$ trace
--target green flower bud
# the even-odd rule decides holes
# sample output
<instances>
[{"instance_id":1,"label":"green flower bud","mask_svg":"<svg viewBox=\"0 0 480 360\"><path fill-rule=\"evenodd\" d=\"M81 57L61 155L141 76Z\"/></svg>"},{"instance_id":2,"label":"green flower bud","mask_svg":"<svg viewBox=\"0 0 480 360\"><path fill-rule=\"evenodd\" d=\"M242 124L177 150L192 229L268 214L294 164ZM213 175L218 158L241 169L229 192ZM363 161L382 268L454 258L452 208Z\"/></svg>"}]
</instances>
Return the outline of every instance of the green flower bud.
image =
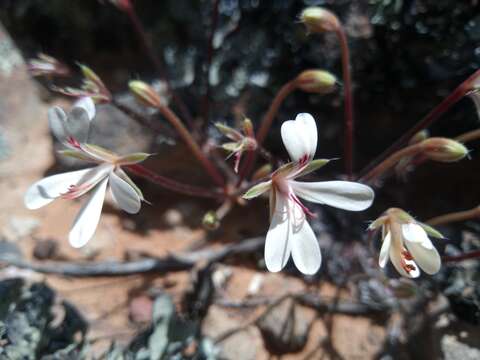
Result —
<instances>
[{"instance_id":1,"label":"green flower bud","mask_svg":"<svg viewBox=\"0 0 480 360\"><path fill-rule=\"evenodd\" d=\"M314 69L304 71L298 75L295 81L298 88L306 92L324 94L333 92L337 86L337 78L332 74L326 71Z\"/></svg>"},{"instance_id":2,"label":"green flower bud","mask_svg":"<svg viewBox=\"0 0 480 360\"><path fill-rule=\"evenodd\" d=\"M340 28L340 23L336 15L331 12L330 11L320 7L309 7L304 10L300 16L301 22L303 22L307 28L309 32L314 33L320 33L334 31Z\"/></svg>"},{"instance_id":3,"label":"green flower bud","mask_svg":"<svg viewBox=\"0 0 480 360\"><path fill-rule=\"evenodd\" d=\"M458 161L462 159L468 155L468 149L464 145L459 142L452 139L436 137L437 138L431 138L424 140L420 143L422 147L422 154L428 158L435 161L444 162L454 162Z\"/></svg>"},{"instance_id":4,"label":"green flower bud","mask_svg":"<svg viewBox=\"0 0 480 360\"><path fill-rule=\"evenodd\" d=\"M159 95L151 86L146 83L141 81L136 80L129 82L129 87L136 99L140 102L147 106L158 108L164 106L164 103Z\"/></svg>"}]
</instances>

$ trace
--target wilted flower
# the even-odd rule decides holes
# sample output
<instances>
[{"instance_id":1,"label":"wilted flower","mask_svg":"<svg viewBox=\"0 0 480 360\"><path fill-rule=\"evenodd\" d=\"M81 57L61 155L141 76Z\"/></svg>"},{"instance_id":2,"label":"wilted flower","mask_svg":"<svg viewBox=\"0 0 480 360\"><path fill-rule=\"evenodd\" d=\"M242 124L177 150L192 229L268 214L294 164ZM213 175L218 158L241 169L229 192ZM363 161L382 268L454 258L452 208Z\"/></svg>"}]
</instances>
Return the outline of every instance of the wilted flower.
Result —
<instances>
[{"instance_id":1,"label":"wilted flower","mask_svg":"<svg viewBox=\"0 0 480 360\"><path fill-rule=\"evenodd\" d=\"M307 215L314 216L299 198L316 203L324 204L351 211L360 211L366 209L373 203L374 193L370 187L359 183L343 181L309 182L300 182L295 179L316 170L326 164L330 160L313 160L317 144L317 128L314 118L309 114L303 113L297 115L296 119L287 121L282 124L281 133L283 141L292 161L280 168L272 174L270 180L256 185L246 192L243 198L250 199L270 190L270 203L271 223L266 237L265 250L265 260L268 271L279 272L286 264L291 254L297 268L304 274L315 274L321 266L321 254L317 239L307 220Z\"/></svg>"},{"instance_id":2,"label":"wilted flower","mask_svg":"<svg viewBox=\"0 0 480 360\"><path fill-rule=\"evenodd\" d=\"M396 269L401 275L410 278L417 278L420 274L420 268L428 274L434 274L439 271L441 264L441 257L429 238L428 235L438 238L443 238L441 233L427 225L417 221L404 211L397 208L391 208L369 226L369 230L374 230L381 227L383 241L379 257L379 263L380 267L384 268L389 258Z\"/></svg>"},{"instance_id":3,"label":"wilted flower","mask_svg":"<svg viewBox=\"0 0 480 360\"><path fill-rule=\"evenodd\" d=\"M69 148L61 154L97 164L95 167L49 176L33 184L27 191L24 197L25 206L30 209L37 209L46 205L56 199L75 199L92 190L92 194L79 212L73 223L69 236L69 242L74 247L80 247L86 244L94 234L99 221L108 183L110 187L110 193L114 201L120 208L129 213L137 213L140 209L143 196L140 190L122 169L121 166L138 163L146 159L150 155L143 153L136 153L124 156L120 156L98 146L85 143L92 114L96 113L91 99L86 98L77 103L68 116L59 106L49 110L49 121L52 131L57 138Z\"/></svg>"},{"instance_id":4,"label":"wilted flower","mask_svg":"<svg viewBox=\"0 0 480 360\"><path fill-rule=\"evenodd\" d=\"M29 60L28 65L28 69L32 76L66 76L70 74L70 70L67 66L56 59L43 53L39 53L36 59Z\"/></svg>"},{"instance_id":5,"label":"wilted flower","mask_svg":"<svg viewBox=\"0 0 480 360\"><path fill-rule=\"evenodd\" d=\"M234 168L235 172L238 173L239 165L241 158L242 154L246 151L255 151L257 148L257 142L254 135L253 129L253 125L249 119L245 119L243 123L243 133L237 130L226 125L219 123L214 124L220 132L232 141L227 143L222 144L222 148L230 153L229 157L233 156L235 157Z\"/></svg>"}]
</instances>

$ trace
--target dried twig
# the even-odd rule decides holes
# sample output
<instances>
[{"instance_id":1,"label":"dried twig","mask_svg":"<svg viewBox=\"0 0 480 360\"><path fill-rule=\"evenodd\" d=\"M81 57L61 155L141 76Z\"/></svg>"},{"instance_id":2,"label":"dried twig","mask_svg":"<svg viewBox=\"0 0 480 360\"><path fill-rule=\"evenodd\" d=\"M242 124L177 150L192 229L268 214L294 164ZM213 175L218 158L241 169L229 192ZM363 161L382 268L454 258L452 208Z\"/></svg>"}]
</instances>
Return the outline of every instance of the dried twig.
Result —
<instances>
[{"instance_id":1,"label":"dried twig","mask_svg":"<svg viewBox=\"0 0 480 360\"><path fill-rule=\"evenodd\" d=\"M231 256L246 253L252 253L262 248L264 241L264 237L259 237L246 240L239 243L230 244L216 250L208 249L182 254L174 254L161 258L148 258L135 261L123 262L117 261L80 263L60 262L53 262L41 263L31 262L6 254L0 254L0 262L22 268L31 270L42 273L78 277L113 276L122 276L143 273L155 272L160 273L189 270L201 261L206 262L217 262L222 261Z\"/></svg>"}]
</instances>

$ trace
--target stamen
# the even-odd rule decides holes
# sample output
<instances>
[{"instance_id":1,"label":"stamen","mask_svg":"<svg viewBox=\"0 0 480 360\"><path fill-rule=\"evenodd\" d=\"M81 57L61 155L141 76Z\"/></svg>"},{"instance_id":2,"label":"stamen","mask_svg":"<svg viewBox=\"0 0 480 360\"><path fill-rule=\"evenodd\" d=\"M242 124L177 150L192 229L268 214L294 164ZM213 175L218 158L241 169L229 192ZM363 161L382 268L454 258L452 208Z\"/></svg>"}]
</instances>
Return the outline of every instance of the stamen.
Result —
<instances>
[{"instance_id":1,"label":"stamen","mask_svg":"<svg viewBox=\"0 0 480 360\"><path fill-rule=\"evenodd\" d=\"M317 216L317 215L310 211L298 198L294 193L290 193L289 197L292 200L299 206L306 215L312 218L316 218Z\"/></svg>"},{"instance_id":2,"label":"stamen","mask_svg":"<svg viewBox=\"0 0 480 360\"><path fill-rule=\"evenodd\" d=\"M402 252L402 255L405 259L406 260L410 261L413 260L413 256L411 254L408 250L404 249Z\"/></svg>"},{"instance_id":3,"label":"stamen","mask_svg":"<svg viewBox=\"0 0 480 360\"><path fill-rule=\"evenodd\" d=\"M413 260L413 258L411 254L408 250L404 249L403 248L401 255L401 260L400 264L407 274L411 274L409 273L416 270L416 268L414 264L407 264L407 261L409 261Z\"/></svg>"},{"instance_id":4,"label":"stamen","mask_svg":"<svg viewBox=\"0 0 480 360\"><path fill-rule=\"evenodd\" d=\"M60 198L68 200L71 200L77 198L82 195L86 192L92 187L91 184L84 184L80 185L70 185L66 193L60 194Z\"/></svg>"},{"instance_id":5,"label":"stamen","mask_svg":"<svg viewBox=\"0 0 480 360\"><path fill-rule=\"evenodd\" d=\"M67 142L75 148L80 149L81 151L81 146L77 139L76 139L72 136L68 136L67 141Z\"/></svg>"}]
</instances>

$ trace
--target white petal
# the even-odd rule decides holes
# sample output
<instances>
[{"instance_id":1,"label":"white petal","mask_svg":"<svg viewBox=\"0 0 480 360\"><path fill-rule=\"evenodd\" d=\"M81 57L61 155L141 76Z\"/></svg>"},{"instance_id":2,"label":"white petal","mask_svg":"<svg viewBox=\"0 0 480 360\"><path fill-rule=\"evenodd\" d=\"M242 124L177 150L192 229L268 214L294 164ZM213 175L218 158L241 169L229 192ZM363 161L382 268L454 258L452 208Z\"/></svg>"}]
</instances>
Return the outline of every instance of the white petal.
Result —
<instances>
[{"instance_id":1,"label":"white petal","mask_svg":"<svg viewBox=\"0 0 480 360\"><path fill-rule=\"evenodd\" d=\"M388 260L391 243L391 234L389 231L384 238L383 241L379 256L379 267L384 268Z\"/></svg>"},{"instance_id":2,"label":"white petal","mask_svg":"<svg viewBox=\"0 0 480 360\"><path fill-rule=\"evenodd\" d=\"M87 111L82 107L74 107L69 114L67 124L67 128L68 134L76 139L81 143L86 142L89 134L90 122L89 115Z\"/></svg>"},{"instance_id":3,"label":"white petal","mask_svg":"<svg viewBox=\"0 0 480 360\"><path fill-rule=\"evenodd\" d=\"M293 211L290 211L291 219L290 223L292 227L291 232L292 236L291 247L292 257L296 266L302 274L313 275L318 271L321 265L321 254L319 245L317 239L304 214L297 204L290 202L289 206L293 207Z\"/></svg>"},{"instance_id":4,"label":"white petal","mask_svg":"<svg viewBox=\"0 0 480 360\"><path fill-rule=\"evenodd\" d=\"M267 269L272 272L278 272L285 266L289 258L291 251L291 228L289 224L289 218L287 208L287 199L279 193L276 193L275 209L273 213L271 223L266 237L265 248L265 261Z\"/></svg>"},{"instance_id":5,"label":"white petal","mask_svg":"<svg viewBox=\"0 0 480 360\"><path fill-rule=\"evenodd\" d=\"M93 236L98 225L104 201L108 178L104 178L95 188L89 200L83 206L75 219L69 235L69 241L72 247L78 248L84 246Z\"/></svg>"},{"instance_id":6,"label":"white petal","mask_svg":"<svg viewBox=\"0 0 480 360\"><path fill-rule=\"evenodd\" d=\"M294 192L300 197L308 201L316 203L324 204L338 208L353 211L360 211L366 209L372 204L374 197L374 191L369 187L359 183L343 181L311 182L305 182L289 181L290 184Z\"/></svg>"},{"instance_id":7,"label":"white petal","mask_svg":"<svg viewBox=\"0 0 480 360\"><path fill-rule=\"evenodd\" d=\"M96 111L95 104L91 97L82 97L74 103L73 107L79 107L84 109L88 115L88 120L92 121L96 114Z\"/></svg>"},{"instance_id":8,"label":"white petal","mask_svg":"<svg viewBox=\"0 0 480 360\"><path fill-rule=\"evenodd\" d=\"M112 171L110 174L110 186L112 197L119 207L128 213L133 214L138 213L141 207L141 202L140 198L134 188L121 178Z\"/></svg>"},{"instance_id":9,"label":"white petal","mask_svg":"<svg viewBox=\"0 0 480 360\"><path fill-rule=\"evenodd\" d=\"M423 228L419 225L414 223L402 224L402 233L405 240L412 242L421 243L425 247L430 249L433 248L433 245L427 234Z\"/></svg>"},{"instance_id":10,"label":"white petal","mask_svg":"<svg viewBox=\"0 0 480 360\"><path fill-rule=\"evenodd\" d=\"M48 113L49 126L52 132L57 139L58 140L63 143L67 140L68 136L69 136L67 128L67 116L63 110L59 106L56 106L49 108Z\"/></svg>"},{"instance_id":11,"label":"white petal","mask_svg":"<svg viewBox=\"0 0 480 360\"><path fill-rule=\"evenodd\" d=\"M405 245L413 257L415 261L420 267L423 270L428 274L435 274L440 270L441 264L441 259L439 254L428 237L426 233L420 225L412 223L410 224L406 224L402 226L402 230L405 240Z\"/></svg>"},{"instance_id":12,"label":"white petal","mask_svg":"<svg viewBox=\"0 0 480 360\"><path fill-rule=\"evenodd\" d=\"M282 139L292 161L296 162L306 156L311 160L315 154L317 145L317 127L314 119L310 114L302 113L297 115L296 119L294 120L285 121L282 125L281 132Z\"/></svg>"},{"instance_id":13,"label":"white petal","mask_svg":"<svg viewBox=\"0 0 480 360\"><path fill-rule=\"evenodd\" d=\"M83 179L92 169L91 168L50 176L42 179L30 186L24 197L24 203L27 208L32 209L37 209L49 203L63 194L66 193L71 185L75 185Z\"/></svg>"},{"instance_id":14,"label":"white petal","mask_svg":"<svg viewBox=\"0 0 480 360\"><path fill-rule=\"evenodd\" d=\"M393 241L390 247L390 259L396 270L403 276L409 278L417 278L420 274L419 268L416 263L412 260L405 260L405 264L414 266L414 270L407 273L402 265L402 251L404 250L400 244L395 244L398 242Z\"/></svg>"}]
</instances>

